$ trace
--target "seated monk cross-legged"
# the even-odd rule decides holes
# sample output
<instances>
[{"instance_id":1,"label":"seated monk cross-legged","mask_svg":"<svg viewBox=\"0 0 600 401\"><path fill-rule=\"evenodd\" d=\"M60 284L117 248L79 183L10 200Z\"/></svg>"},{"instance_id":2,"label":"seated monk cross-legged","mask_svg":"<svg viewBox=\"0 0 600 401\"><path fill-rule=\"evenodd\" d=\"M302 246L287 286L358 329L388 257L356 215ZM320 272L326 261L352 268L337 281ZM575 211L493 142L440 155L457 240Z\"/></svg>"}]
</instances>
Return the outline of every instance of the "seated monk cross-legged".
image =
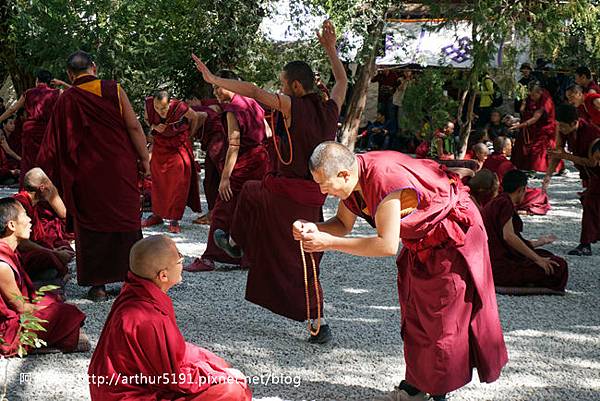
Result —
<instances>
[{"instance_id":1,"label":"seated monk cross-legged","mask_svg":"<svg viewBox=\"0 0 600 401\"><path fill-rule=\"evenodd\" d=\"M85 314L73 305L64 303L60 295L53 293L46 293L38 303L32 302L36 295L36 291L27 273L22 267L17 248L22 241L29 239L31 231L31 220L19 202L13 198L1 198L0 203L0 320L0 337L3 341L0 345L0 355L7 356L12 356L16 354L21 341L20 337L23 329L20 321L23 314L32 312L35 317L47 321L40 323L46 331L37 331L37 337L41 340L45 341L47 348L57 349L66 352L84 352L89 351L90 347L89 341L81 328L85 319Z\"/></svg>"},{"instance_id":2,"label":"seated monk cross-legged","mask_svg":"<svg viewBox=\"0 0 600 401\"><path fill-rule=\"evenodd\" d=\"M482 215L488 236L488 241L495 287L534 287L551 290L542 293L564 294L568 276L567 264L565 260L545 250L536 248L554 242L556 238L552 235L544 236L534 241L525 240L521 235L523 228L523 222L516 211L516 207L522 200L526 193L527 181L527 173L517 170L512 170L505 174L503 181L503 193L488 203L483 209Z\"/></svg>"},{"instance_id":3,"label":"seated monk cross-legged","mask_svg":"<svg viewBox=\"0 0 600 401\"><path fill-rule=\"evenodd\" d=\"M252 393L243 374L209 351L185 341L177 325L172 299L167 295L168 290L182 281L183 260L174 241L164 235L147 237L139 241L132 247L130 255L130 270L124 287L112 306L89 366L90 392L92 401L148 400L165 401L170 400L185 401L251 401ZM119 376L124 377L138 377L137 381L123 381L111 384L107 378Z\"/></svg>"}]
</instances>

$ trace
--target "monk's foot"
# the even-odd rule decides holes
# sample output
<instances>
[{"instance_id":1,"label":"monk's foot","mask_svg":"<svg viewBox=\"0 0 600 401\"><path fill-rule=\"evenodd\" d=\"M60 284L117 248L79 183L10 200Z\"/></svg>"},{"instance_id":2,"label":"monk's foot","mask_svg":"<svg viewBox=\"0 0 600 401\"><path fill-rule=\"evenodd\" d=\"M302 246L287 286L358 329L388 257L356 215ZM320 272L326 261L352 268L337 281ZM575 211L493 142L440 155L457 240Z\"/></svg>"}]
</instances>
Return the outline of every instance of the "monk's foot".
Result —
<instances>
[{"instance_id":1,"label":"monk's foot","mask_svg":"<svg viewBox=\"0 0 600 401\"><path fill-rule=\"evenodd\" d=\"M78 343L74 351L75 352L89 352L91 349L91 344L89 340L89 339L85 333L82 328L80 328L79 335Z\"/></svg>"},{"instance_id":2,"label":"monk's foot","mask_svg":"<svg viewBox=\"0 0 600 401\"><path fill-rule=\"evenodd\" d=\"M211 223L211 219L210 212L200 216L192 221L193 224L208 225L212 224Z\"/></svg>"},{"instance_id":3,"label":"monk's foot","mask_svg":"<svg viewBox=\"0 0 600 401\"><path fill-rule=\"evenodd\" d=\"M142 221L141 226L144 228L153 226L158 225L163 223L163 219L159 216L152 214L151 216L146 219Z\"/></svg>"},{"instance_id":4,"label":"monk's foot","mask_svg":"<svg viewBox=\"0 0 600 401\"><path fill-rule=\"evenodd\" d=\"M191 264L186 265L183 269L188 272L200 272L211 271L215 270L215 265L213 261L209 259L200 258L196 258Z\"/></svg>"},{"instance_id":5,"label":"monk's foot","mask_svg":"<svg viewBox=\"0 0 600 401\"><path fill-rule=\"evenodd\" d=\"M567 253L568 255L577 256L590 256L592 255L591 246L590 244L580 244L575 248L571 250Z\"/></svg>"},{"instance_id":6,"label":"monk's foot","mask_svg":"<svg viewBox=\"0 0 600 401\"><path fill-rule=\"evenodd\" d=\"M106 291L106 289L104 285L100 285L102 286L95 286L91 287L87 294L87 298L95 302L100 302L107 301L108 299L108 295Z\"/></svg>"},{"instance_id":7,"label":"monk's foot","mask_svg":"<svg viewBox=\"0 0 600 401\"><path fill-rule=\"evenodd\" d=\"M178 221L176 220L172 220L169 225L168 230L171 233L176 234L181 233L181 228Z\"/></svg>"},{"instance_id":8,"label":"monk's foot","mask_svg":"<svg viewBox=\"0 0 600 401\"><path fill-rule=\"evenodd\" d=\"M241 258L243 255L243 251L239 246L235 245L235 246L230 243L228 234L224 232L224 231L220 229L216 229L213 235L214 240L216 245L221 249L228 255L233 258Z\"/></svg>"},{"instance_id":9,"label":"monk's foot","mask_svg":"<svg viewBox=\"0 0 600 401\"><path fill-rule=\"evenodd\" d=\"M430 395L420 391L414 387L404 380L393 390L393 391L381 397L375 398L374 401L429 401L433 399L428 396Z\"/></svg>"},{"instance_id":10,"label":"monk's foot","mask_svg":"<svg viewBox=\"0 0 600 401\"><path fill-rule=\"evenodd\" d=\"M314 344L326 344L332 341L332 333L330 328L328 324L325 324L320 327L319 333L317 335L313 335L311 334L310 338L308 340L309 343Z\"/></svg>"}]
</instances>

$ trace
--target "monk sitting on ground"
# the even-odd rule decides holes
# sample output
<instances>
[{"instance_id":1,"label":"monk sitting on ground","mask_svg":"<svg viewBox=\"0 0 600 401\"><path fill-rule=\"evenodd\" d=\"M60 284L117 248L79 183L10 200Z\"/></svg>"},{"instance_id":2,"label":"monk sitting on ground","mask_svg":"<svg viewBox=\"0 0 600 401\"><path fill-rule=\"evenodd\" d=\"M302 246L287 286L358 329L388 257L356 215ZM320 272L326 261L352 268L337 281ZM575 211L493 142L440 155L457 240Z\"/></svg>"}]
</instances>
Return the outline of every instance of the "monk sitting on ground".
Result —
<instances>
[{"instance_id":1,"label":"monk sitting on ground","mask_svg":"<svg viewBox=\"0 0 600 401\"><path fill-rule=\"evenodd\" d=\"M483 210L482 215L488 236L488 240L494 280L496 287L539 287L546 288L560 294L564 294L568 276L567 264L565 260L537 247L554 242L556 237L550 235L541 237L534 241L525 240L521 235L523 228L523 223L516 211L516 207L522 200L525 195L527 186L527 174L518 170L512 170L505 174L503 181L503 193L488 203Z\"/></svg>"},{"instance_id":2,"label":"monk sitting on ground","mask_svg":"<svg viewBox=\"0 0 600 401\"><path fill-rule=\"evenodd\" d=\"M31 303L36 294L28 274L23 270L16 250L20 243L29 239L31 231L31 220L19 202L12 198L1 198L0 203L0 271L0 337L3 341L0 347L0 354L4 356L11 356L16 354L19 347L23 328L20 321L23 314L32 313L35 317L48 321L40 323L46 331L37 331L38 338L46 342L47 347L59 349L64 352L88 351L90 347L89 342L81 328L86 316L74 305L66 304L55 294L46 294L39 303Z\"/></svg>"},{"instance_id":3,"label":"monk sitting on ground","mask_svg":"<svg viewBox=\"0 0 600 401\"><path fill-rule=\"evenodd\" d=\"M467 185L470 189L470 195L471 199L479 209L481 211L487 203L498 195L499 189L499 181L497 175L493 172L487 169L483 168L467 181Z\"/></svg>"},{"instance_id":4,"label":"monk sitting on ground","mask_svg":"<svg viewBox=\"0 0 600 401\"><path fill-rule=\"evenodd\" d=\"M130 251L130 271L123 289L113 305L91 361L89 369L91 400L96 401L141 400L216 401L251 401L251 392L241 372L231 368L227 362L208 351L185 341L177 325L172 302L166 291L182 281L183 260L173 240L165 236L151 236L137 242ZM109 384L109 377L139 377L139 381L122 381ZM168 377L166 381L159 380Z\"/></svg>"},{"instance_id":5,"label":"monk sitting on ground","mask_svg":"<svg viewBox=\"0 0 600 401\"><path fill-rule=\"evenodd\" d=\"M32 223L31 239L21 241L18 248L23 260L24 268L33 280L44 279L63 278L68 272L67 266L74 256L74 252L70 244L73 236L65 230L66 209L57 189L43 171L39 168L34 168L24 175L24 190L12 196L21 203Z\"/></svg>"}]
</instances>

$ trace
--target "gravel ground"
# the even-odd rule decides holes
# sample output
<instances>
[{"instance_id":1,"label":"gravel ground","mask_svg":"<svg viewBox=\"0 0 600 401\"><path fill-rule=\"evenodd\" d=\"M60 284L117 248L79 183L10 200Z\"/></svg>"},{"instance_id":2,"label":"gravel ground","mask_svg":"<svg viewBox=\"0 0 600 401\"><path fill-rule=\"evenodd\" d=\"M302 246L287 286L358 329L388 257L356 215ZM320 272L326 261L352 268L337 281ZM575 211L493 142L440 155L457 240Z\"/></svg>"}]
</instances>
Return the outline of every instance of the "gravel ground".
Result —
<instances>
[{"instance_id":1,"label":"gravel ground","mask_svg":"<svg viewBox=\"0 0 600 401\"><path fill-rule=\"evenodd\" d=\"M247 272L223 268L211 273L184 273L184 282L171 290L179 325L186 339L220 354L252 379L256 400L369 400L390 390L404 377L404 365L396 284L396 269L393 259L360 258L337 253L328 253L323 260L321 279L325 294L325 312L334 334L334 343L324 346L308 345L306 327L273 314L243 300ZM494 384L479 384L477 380L452 394L452 401L565 400L600 400L600 289L600 246L595 245L593 257L568 257L570 277L567 296L498 297L501 318L510 359L500 379ZM89 400L86 372L92 353L70 354L56 354L9 360L7 372L8 400ZM533 238L546 233L554 233L561 239L546 248L562 256L578 243L581 211L575 192L581 190L577 172L555 178L550 193L553 208L547 216L525 217L525 235ZM112 302L93 303L84 299L85 290L72 281L67 288L68 298L88 315L85 329L95 346ZM209 227L189 224L193 215L188 210L182 223L183 234L173 236L188 263L203 252ZM373 232L364 222L359 222L355 234L369 234ZM326 216L334 214L337 200L327 199ZM168 232L165 227L145 231L145 235ZM532 185L540 186L540 180L532 180Z\"/></svg>"}]
</instances>

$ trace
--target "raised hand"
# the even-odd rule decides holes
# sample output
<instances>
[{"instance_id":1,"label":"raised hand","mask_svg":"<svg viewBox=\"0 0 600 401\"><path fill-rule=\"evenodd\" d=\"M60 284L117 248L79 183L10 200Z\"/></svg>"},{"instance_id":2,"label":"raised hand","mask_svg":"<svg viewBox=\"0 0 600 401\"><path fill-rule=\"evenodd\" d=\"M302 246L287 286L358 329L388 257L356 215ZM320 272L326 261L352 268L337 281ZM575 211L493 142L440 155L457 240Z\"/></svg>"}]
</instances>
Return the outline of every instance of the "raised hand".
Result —
<instances>
[{"instance_id":1,"label":"raised hand","mask_svg":"<svg viewBox=\"0 0 600 401\"><path fill-rule=\"evenodd\" d=\"M336 33L333 24L330 20L325 20L323 23L321 32L317 31L317 36L320 43L324 48L335 49L337 41Z\"/></svg>"},{"instance_id":2,"label":"raised hand","mask_svg":"<svg viewBox=\"0 0 600 401\"><path fill-rule=\"evenodd\" d=\"M192 53L192 59L194 60L196 67L201 74L202 74L203 78L207 83L212 84L214 83L216 77L214 76L208 68L196 55Z\"/></svg>"},{"instance_id":3,"label":"raised hand","mask_svg":"<svg viewBox=\"0 0 600 401\"><path fill-rule=\"evenodd\" d=\"M302 240L303 235L309 233L314 233L319 231L317 226L313 223L309 222L305 220L296 220L292 226L294 239L298 241Z\"/></svg>"}]
</instances>

